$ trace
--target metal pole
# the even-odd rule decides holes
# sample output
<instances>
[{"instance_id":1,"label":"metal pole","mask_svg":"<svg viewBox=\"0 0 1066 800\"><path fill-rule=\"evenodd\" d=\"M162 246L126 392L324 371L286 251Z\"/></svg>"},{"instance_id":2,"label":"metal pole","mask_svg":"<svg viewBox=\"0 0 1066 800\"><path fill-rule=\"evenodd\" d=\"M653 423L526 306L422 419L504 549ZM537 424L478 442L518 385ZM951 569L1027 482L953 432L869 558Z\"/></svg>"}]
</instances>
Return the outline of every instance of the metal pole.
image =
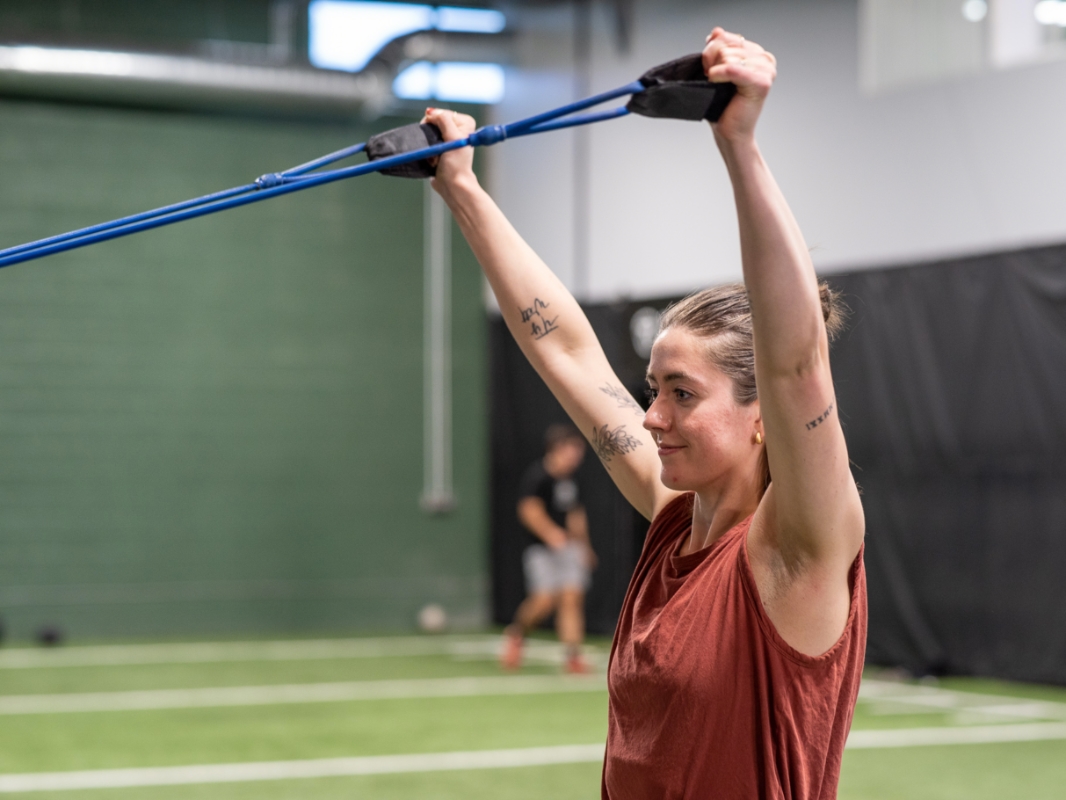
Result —
<instances>
[{"instance_id":1,"label":"metal pole","mask_svg":"<svg viewBox=\"0 0 1066 800\"><path fill-rule=\"evenodd\" d=\"M590 132L583 127L575 130L573 145L573 293L580 300L586 299L589 291L590 248L589 233L591 208L590 165ZM591 83L592 0L574 0L574 50L573 55L576 97L581 97L588 93Z\"/></svg>"},{"instance_id":2,"label":"metal pole","mask_svg":"<svg viewBox=\"0 0 1066 800\"><path fill-rule=\"evenodd\" d=\"M456 502L452 480L451 325L451 216L444 202L430 186L429 181L424 181L424 481L421 506L428 513L444 513L454 509Z\"/></svg>"}]
</instances>

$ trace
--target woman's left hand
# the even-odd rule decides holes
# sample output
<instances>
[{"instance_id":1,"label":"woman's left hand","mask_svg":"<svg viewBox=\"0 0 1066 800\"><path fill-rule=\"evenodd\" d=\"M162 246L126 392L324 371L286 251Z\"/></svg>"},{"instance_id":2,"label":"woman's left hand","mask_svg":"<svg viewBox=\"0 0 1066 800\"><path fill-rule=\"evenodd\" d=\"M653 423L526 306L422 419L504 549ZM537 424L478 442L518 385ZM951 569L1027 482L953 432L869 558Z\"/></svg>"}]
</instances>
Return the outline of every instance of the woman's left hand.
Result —
<instances>
[{"instance_id":1,"label":"woman's left hand","mask_svg":"<svg viewBox=\"0 0 1066 800\"><path fill-rule=\"evenodd\" d=\"M477 185L477 180L473 171L473 147L464 147L430 160L436 168L436 175L431 180L431 185L447 202L456 185L462 184ZM421 122L435 125L440 131L444 141L448 142L465 138L475 131L476 123L473 117L447 109L427 108L426 113Z\"/></svg>"},{"instance_id":2,"label":"woman's left hand","mask_svg":"<svg viewBox=\"0 0 1066 800\"><path fill-rule=\"evenodd\" d=\"M702 55L704 72L711 82L733 82L737 87L737 94L729 104L717 123L712 124L717 135L725 140L736 143L753 139L755 127L763 105L776 76L776 58L759 45L737 34L731 33L716 27L708 37Z\"/></svg>"}]
</instances>

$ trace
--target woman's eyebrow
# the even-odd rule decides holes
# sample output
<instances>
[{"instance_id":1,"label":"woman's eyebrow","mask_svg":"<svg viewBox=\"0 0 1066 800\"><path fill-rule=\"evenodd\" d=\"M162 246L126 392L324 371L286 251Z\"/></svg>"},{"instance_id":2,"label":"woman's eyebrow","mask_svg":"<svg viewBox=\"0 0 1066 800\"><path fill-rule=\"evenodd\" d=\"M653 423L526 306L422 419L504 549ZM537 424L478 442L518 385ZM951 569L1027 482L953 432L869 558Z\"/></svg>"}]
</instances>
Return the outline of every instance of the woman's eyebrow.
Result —
<instances>
[{"instance_id":1,"label":"woman's eyebrow","mask_svg":"<svg viewBox=\"0 0 1066 800\"><path fill-rule=\"evenodd\" d=\"M673 372L665 375L662 379L662 383L680 382L690 380L690 376L682 372ZM646 375L646 381L651 382L657 381L650 371Z\"/></svg>"}]
</instances>

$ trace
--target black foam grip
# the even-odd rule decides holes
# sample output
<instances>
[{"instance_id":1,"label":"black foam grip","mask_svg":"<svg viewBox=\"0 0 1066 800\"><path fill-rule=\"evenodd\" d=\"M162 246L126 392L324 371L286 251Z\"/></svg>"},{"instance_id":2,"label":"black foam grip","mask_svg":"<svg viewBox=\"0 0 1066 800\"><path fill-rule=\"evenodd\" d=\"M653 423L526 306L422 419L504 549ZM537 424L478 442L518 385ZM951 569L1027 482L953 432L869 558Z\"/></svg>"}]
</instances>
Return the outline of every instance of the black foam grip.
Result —
<instances>
[{"instance_id":1,"label":"black foam grip","mask_svg":"<svg viewBox=\"0 0 1066 800\"><path fill-rule=\"evenodd\" d=\"M694 54L654 67L641 76L640 81L646 87L644 91L633 95L626 107L629 111L649 117L678 119L695 121L702 120L717 121L736 92L736 86L731 83L713 83L707 80L703 68L701 54Z\"/></svg>"},{"instance_id":2,"label":"black foam grip","mask_svg":"<svg viewBox=\"0 0 1066 800\"><path fill-rule=\"evenodd\" d=\"M371 161L421 149L438 144L444 141L439 129L434 125L426 123L415 123L379 133L369 138L366 145L366 154ZM424 159L382 169L381 174L411 178L427 178L435 175L436 168L428 159Z\"/></svg>"}]
</instances>

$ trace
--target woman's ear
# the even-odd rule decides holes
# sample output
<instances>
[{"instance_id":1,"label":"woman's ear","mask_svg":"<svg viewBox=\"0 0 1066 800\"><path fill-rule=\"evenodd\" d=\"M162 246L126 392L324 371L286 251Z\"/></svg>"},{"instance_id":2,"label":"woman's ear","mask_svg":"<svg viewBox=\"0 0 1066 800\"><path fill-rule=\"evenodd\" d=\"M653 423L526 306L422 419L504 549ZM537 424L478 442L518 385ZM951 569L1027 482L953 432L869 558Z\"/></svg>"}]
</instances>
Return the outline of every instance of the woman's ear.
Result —
<instances>
[{"instance_id":1,"label":"woman's ear","mask_svg":"<svg viewBox=\"0 0 1066 800\"><path fill-rule=\"evenodd\" d=\"M755 444L760 446L764 444L765 437L763 430L763 422L758 405L757 399L753 404L754 406L755 417L753 421L753 426L754 430L752 436L752 440Z\"/></svg>"}]
</instances>

